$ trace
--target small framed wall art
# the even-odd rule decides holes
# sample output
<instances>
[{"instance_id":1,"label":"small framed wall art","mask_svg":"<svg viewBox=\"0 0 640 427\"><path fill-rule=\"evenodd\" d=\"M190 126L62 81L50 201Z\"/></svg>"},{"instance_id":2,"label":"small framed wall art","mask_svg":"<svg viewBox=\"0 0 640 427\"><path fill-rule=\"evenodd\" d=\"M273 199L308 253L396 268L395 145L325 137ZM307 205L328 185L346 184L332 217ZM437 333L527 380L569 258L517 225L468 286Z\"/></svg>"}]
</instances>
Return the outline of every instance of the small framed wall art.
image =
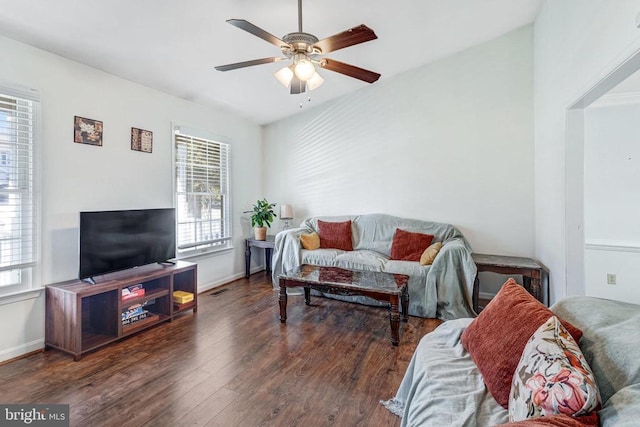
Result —
<instances>
[{"instance_id":1,"label":"small framed wall art","mask_svg":"<svg viewBox=\"0 0 640 427\"><path fill-rule=\"evenodd\" d=\"M102 146L103 138L103 122L97 120L74 116L74 142L76 143L87 144L97 146Z\"/></svg>"},{"instance_id":2,"label":"small framed wall art","mask_svg":"<svg viewBox=\"0 0 640 427\"><path fill-rule=\"evenodd\" d=\"M131 127L131 148L132 150L150 153L152 152L153 140L153 135L152 131L145 130Z\"/></svg>"}]
</instances>

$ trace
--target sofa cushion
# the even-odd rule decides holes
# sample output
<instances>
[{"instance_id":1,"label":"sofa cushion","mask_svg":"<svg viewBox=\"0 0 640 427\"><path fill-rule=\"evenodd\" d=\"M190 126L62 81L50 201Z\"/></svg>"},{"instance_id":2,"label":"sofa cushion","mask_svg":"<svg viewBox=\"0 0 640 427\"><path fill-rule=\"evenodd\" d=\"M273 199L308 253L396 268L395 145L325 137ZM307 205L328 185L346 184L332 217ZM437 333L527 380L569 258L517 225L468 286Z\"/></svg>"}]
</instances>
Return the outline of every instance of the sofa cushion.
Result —
<instances>
[{"instance_id":1,"label":"sofa cushion","mask_svg":"<svg viewBox=\"0 0 640 427\"><path fill-rule=\"evenodd\" d=\"M437 255L443 246L442 242L435 242L430 245L422 254L419 261L420 265L431 265L434 261Z\"/></svg>"},{"instance_id":2,"label":"sofa cushion","mask_svg":"<svg viewBox=\"0 0 640 427\"><path fill-rule=\"evenodd\" d=\"M497 294L465 331L462 336L462 343L470 354L481 372L488 389L499 404L507 408L513 375L525 346L528 340L533 334L553 313L510 278L502 287ZM578 342L581 336L581 331L569 323L561 321L574 338Z\"/></svg>"},{"instance_id":3,"label":"sofa cushion","mask_svg":"<svg viewBox=\"0 0 640 427\"><path fill-rule=\"evenodd\" d=\"M415 261L419 261L422 254L429 246L434 237L433 235L406 231L398 228L395 232L392 242L390 259L394 260Z\"/></svg>"},{"instance_id":4,"label":"sofa cushion","mask_svg":"<svg viewBox=\"0 0 640 427\"><path fill-rule=\"evenodd\" d=\"M550 308L556 315L571 322L582 329L584 334L580 342L580 348L593 371L597 380L603 404L603 410L608 408L614 398L620 391L633 384L640 384L640 358L637 353L640 346L640 305L592 297L570 297L560 301ZM620 410L619 405L615 404L610 413ZM635 407L640 415L640 400ZM636 395L640 398L640 386Z\"/></svg>"},{"instance_id":5,"label":"sofa cushion","mask_svg":"<svg viewBox=\"0 0 640 427\"><path fill-rule=\"evenodd\" d=\"M336 256L334 263L337 267L371 271L383 271L383 267L388 258L385 256L374 251L364 250L357 250L355 251L343 252Z\"/></svg>"},{"instance_id":6,"label":"sofa cushion","mask_svg":"<svg viewBox=\"0 0 640 427\"><path fill-rule=\"evenodd\" d=\"M640 383L636 383L623 388L614 394L606 403L603 408L598 413L602 422L602 427L633 427L637 426L638 420L638 414L640 414Z\"/></svg>"},{"instance_id":7,"label":"sofa cushion","mask_svg":"<svg viewBox=\"0 0 640 427\"><path fill-rule=\"evenodd\" d=\"M520 421L530 418L560 414L575 416L585 415L595 410L601 403L595 378L578 345L560 322L556 316L552 316L536 330L527 343L513 377L509 403L509 421Z\"/></svg>"},{"instance_id":8,"label":"sofa cushion","mask_svg":"<svg viewBox=\"0 0 640 427\"><path fill-rule=\"evenodd\" d=\"M426 278L430 269L431 265L423 266L418 263L407 261L400 261L390 260L385 263L383 271L388 273L399 274L404 274L409 276L416 277Z\"/></svg>"},{"instance_id":9,"label":"sofa cushion","mask_svg":"<svg viewBox=\"0 0 640 427\"><path fill-rule=\"evenodd\" d=\"M326 222L318 219L318 232L320 240L320 247L325 249L332 248L347 251L353 251L351 222L350 220L342 222Z\"/></svg>"},{"instance_id":10,"label":"sofa cushion","mask_svg":"<svg viewBox=\"0 0 640 427\"><path fill-rule=\"evenodd\" d=\"M325 266L333 265L335 262L335 260L339 255L345 252L340 250L334 249L326 249L308 250L302 249L300 252L301 260L301 264L307 264Z\"/></svg>"},{"instance_id":11,"label":"sofa cushion","mask_svg":"<svg viewBox=\"0 0 640 427\"><path fill-rule=\"evenodd\" d=\"M302 247L307 250L315 250L320 248L320 242L319 235L315 232L307 234L301 234L300 239Z\"/></svg>"}]
</instances>

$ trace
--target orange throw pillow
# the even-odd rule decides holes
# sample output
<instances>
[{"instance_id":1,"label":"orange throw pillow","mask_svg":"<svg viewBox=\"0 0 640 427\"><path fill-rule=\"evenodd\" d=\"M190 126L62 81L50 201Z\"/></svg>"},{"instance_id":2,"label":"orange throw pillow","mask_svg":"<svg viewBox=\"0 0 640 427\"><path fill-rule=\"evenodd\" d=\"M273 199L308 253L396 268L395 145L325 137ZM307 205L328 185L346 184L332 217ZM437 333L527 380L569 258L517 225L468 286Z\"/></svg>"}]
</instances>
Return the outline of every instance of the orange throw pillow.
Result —
<instances>
[{"instance_id":1,"label":"orange throw pillow","mask_svg":"<svg viewBox=\"0 0 640 427\"><path fill-rule=\"evenodd\" d=\"M300 237L301 244L305 250L315 250L320 248L320 242L319 235L314 232L307 234L301 234Z\"/></svg>"},{"instance_id":2,"label":"orange throw pillow","mask_svg":"<svg viewBox=\"0 0 640 427\"><path fill-rule=\"evenodd\" d=\"M534 332L554 314L511 278L502 286L498 293L472 322L462 334L461 339L463 346L470 354L479 370L488 389L497 402L507 409L513 376L527 342ZM580 330L568 322L560 319L562 323L577 343L583 334Z\"/></svg>"},{"instance_id":3,"label":"orange throw pillow","mask_svg":"<svg viewBox=\"0 0 640 427\"><path fill-rule=\"evenodd\" d=\"M442 242L437 242L432 244L425 250L421 256L419 261L421 266L432 265L437 255L443 246Z\"/></svg>"},{"instance_id":4,"label":"orange throw pillow","mask_svg":"<svg viewBox=\"0 0 640 427\"><path fill-rule=\"evenodd\" d=\"M353 251L352 238L351 222L350 220L342 222L327 222L318 220L318 232L320 240L320 247L325 249L332 248L347 251Z\"/></svg>"},{"instance_id":5,"label":"orange throw pillow","mask_svg":"<svg viewBox=\"0 0 640 427\"><path fill-rule=\"evenodd\" d=\"M421 256L425 250L429 247L434 237L433 235L405 231L400 229L396 229L393 239L391 248L390 259L393 260L416 261L420 261Z\"/></svg>"}]
</instances>

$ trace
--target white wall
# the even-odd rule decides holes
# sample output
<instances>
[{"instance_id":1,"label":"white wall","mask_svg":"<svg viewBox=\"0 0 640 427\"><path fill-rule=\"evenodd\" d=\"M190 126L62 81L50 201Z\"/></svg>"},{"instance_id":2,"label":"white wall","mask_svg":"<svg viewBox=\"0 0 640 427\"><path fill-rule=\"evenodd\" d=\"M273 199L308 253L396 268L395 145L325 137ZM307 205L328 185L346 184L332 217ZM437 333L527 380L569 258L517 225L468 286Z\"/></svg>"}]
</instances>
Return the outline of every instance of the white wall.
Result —
<instances>
[{"instance_id":1,"label":"white wall","mask_svg":"<svg viewBox=\"0 0 640 427\"><path fill-rule=\"evenodd\" d=\"M640 290L637 279L640 275L640 228L637 221L640 216L640 204L638 200L640 188L640 129L637 124L640 113L640 93L609 95L604 97L585 110L584 166L585 260L585 290L587 295L640 303ZM607 274L616 274L616 285L607 284Z\"/></svg>"},{"instance_id":2,"label":"white wall","mask_svg":"<svg viewBox=\"0 0 640 427\"><path fill-rule=\"evenodd\" d=\"M451 223L459 227L467 237L476 252L533 256L533 130L532 89L532 27L526 27L502 37L429 65L389 78L336 101L266 126L263 133L263 175L266 193L270 198L293 204L297 223L306 216L379 212L406 217Z\"/></svg>"},{"instance_id":3,"label":"white wall","mask_svg":"<svg viewBox=\"0 0 640 427\"><path fill-rule=\"evenodd\" d=\"M582 208L565 204L571 192L582 191L582 161L576 162L575 156L582 156L581 147L567 146L567 109L600 81L640 48L640 33L636 27L636 16L640 10L640 0L622 0L613 2L600 0L564 0L560 1L545 1L534 27L535 169L535 185L536 255L551 271L551 302L556 301L564 296L585 293L585 284L579 280L567 281L567 251L571 249L571 241L566 239L567 234L573 240L581 238L583 225Z\"/></svg>"},{"instance_id":4,"label":"white wall","mask_svg":"<svg viewBox=\"0 0 640 427\"><path fill-rule=\"evenodd\" d=\"M585 134L585 233L586 239L606 239L616 241L640 242L640 228L637 223L640 216L640 206L638 195L640 191L640 128L637 121L640 116L640 96L636 96L636 103L613 103L604 99L586 109Z\"/></svg>"},{"instance_id":5,"label":"white wall","mask_svg":"<svg viewBox=\"0 0 640 427\"><path fill-rule=\"evenodd\" d=\"M171 121L177 121L225 137L231 142L234 250L217 255L199 259L199 289L226 282L243 274L244 266L243 235L249 231L245 221L241 223L241 211L261 195L261 135L260 127L223 111L195 104L119 78L0 36L1 61L0 80L39 89L42 102L41 174L42 214L41 285L78 277L78 212L82 210L127 209L172 206ZM0 335L0 361L43 344L44 331L43 293L36 302L29 301L0 305L0 322L4 331ZM104 121L104 137L102 148L73 143L73 115ZM130 127L136 127L153 131L153 154L130 150ZM4 332L12 324L11 333ZM25 348L24 343L36 343Z\"/></svg>"}]
</instances>

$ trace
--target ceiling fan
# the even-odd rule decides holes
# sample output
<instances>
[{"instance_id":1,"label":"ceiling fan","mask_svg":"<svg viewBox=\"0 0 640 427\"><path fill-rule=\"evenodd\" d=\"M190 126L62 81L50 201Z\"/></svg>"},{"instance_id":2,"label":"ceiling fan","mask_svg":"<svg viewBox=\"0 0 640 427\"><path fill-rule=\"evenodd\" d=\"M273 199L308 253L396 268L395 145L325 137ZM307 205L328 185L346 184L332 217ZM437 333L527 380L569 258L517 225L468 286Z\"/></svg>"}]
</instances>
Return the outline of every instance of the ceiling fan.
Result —
<instances>
[{"instance_id":1,"label":"ceiling fan","mask_svg":"<svg viewBox=\"0 0 640 427\"><path fill-rule=\"evenodd\" d=\"M322 68L352 77L372 84L379 79L380 74L358 67L338 61L323 57L322 55L344 48L376 39L377 37L373 30L364 25L358 26L320 40L314 35L302 31L302 0L298 0L298 31L284 35L281 39L243 19L230 19L226 21L232 25L248 32L280 48L284 57L269 57L214 67L219 71L227 71L252 66L283 61L290 61L291 63L274 74L277 79L294 94L304 93L306 89L313 90L320 86L325 80L316 72L314 64Z\"/></svg>"}]
</instances>

